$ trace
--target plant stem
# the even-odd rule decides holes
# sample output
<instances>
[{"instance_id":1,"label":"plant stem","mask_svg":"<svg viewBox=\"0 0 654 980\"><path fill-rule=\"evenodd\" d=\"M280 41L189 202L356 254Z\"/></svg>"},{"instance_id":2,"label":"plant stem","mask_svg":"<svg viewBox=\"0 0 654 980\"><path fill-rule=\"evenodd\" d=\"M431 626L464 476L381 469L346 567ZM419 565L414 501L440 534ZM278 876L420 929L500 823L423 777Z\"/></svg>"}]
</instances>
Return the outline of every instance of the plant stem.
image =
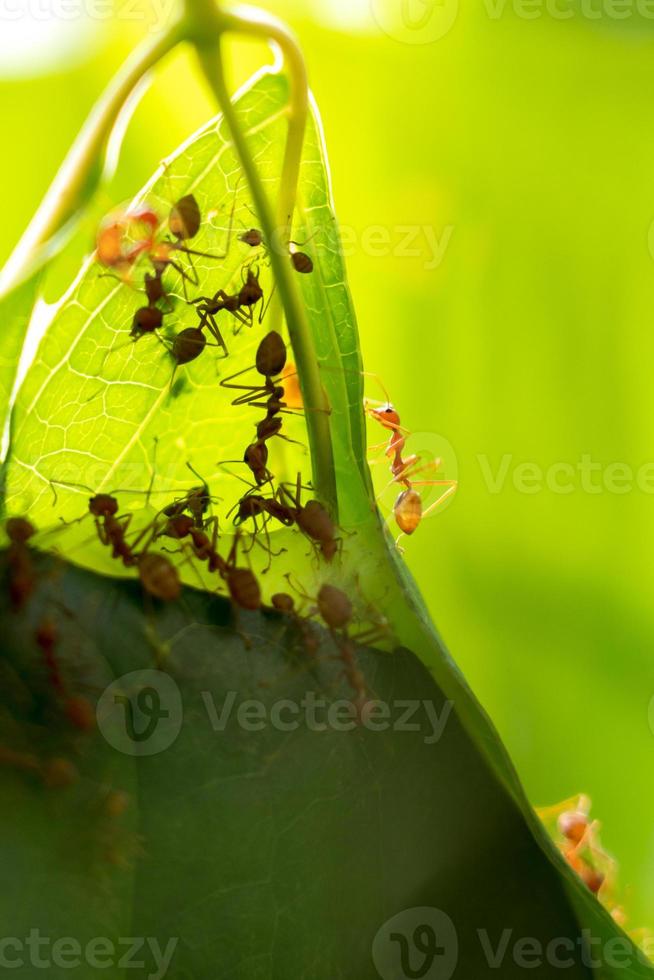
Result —
<instances>
[{"instance_id":1,"label":"plant stem","mask_svg":"<svg viewBox=\"0 0 654 980\"><path fill-rule=\"evenodd\" d=\"M76 214L94 191L101 178L107 149L113 129L126 101L138 83L151 68L184 38L185 28L183 21L178 21L159 38L140 47L125 64L97 102L61 166L37 211L0 274L0 295L10 290L30 275L44 258L48 244Z\"/></svg>"},{"instance_id":2,"label":"plant stem","mask_svg":"<svg viewBox=\"0 0 654 980\"><path fill-rule=\"evenodd\" d=\"M289 228L294 208L308 102L306 73L299 48L280 23L258 11L240 8L235 11L217 10L209 0L187 0L187 7L197 19L198 33L193 37L204 73L228 125L241 166L247 179L269 252L275 283L280 295L302 389L312 457L314 486L318 495L337 518L337 496L328 402L322 385L313 341L288 255ZM221 39L225 29L276 42L283 49L291 79L291 98L289 106L289 133L285 152L277 223L227 90L222 65Z\"/></svg>"}]
</instances>

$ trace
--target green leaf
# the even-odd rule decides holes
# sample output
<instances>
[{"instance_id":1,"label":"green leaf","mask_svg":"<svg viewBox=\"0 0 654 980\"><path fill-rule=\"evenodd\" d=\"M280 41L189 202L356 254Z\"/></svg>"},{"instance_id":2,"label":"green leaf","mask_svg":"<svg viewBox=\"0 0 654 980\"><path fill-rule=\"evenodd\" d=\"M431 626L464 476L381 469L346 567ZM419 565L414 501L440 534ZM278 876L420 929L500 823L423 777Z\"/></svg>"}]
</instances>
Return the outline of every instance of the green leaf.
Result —
<instances>
[{"instance_id":1,"label":"green leaf","mask_svg":"<svg viewBox=\"0 0 654 980\"><path fill-rule=\"evenodd\" d=\"M327 579L348 592L355 606L354 630L380 626L394 652L365 651L360 658L368 691L390 704L411 697L454 706L443 738L433 747L403 732L284 736L268 730L255 739L235 728L218 740L203 728L198 692L250 692L269 707L277 697L298 698L309 682L289 624L266 615L234 624L224 603L190 591L179 606L149 612L134 583L120 585L64 569L60 581L80 634L73 647L90 637L89 668L116 674L151 666L154 648L173 648L166 663L190 706L179 741L160 757L128 764L88 737L88 752L98 752L79 787L71 790L75 837L82 837L79 796L107 765L112 774L99 780L138 797L145 856L134 860L131 872L106 872L112 896L106 930L183 938L178 977L233 976L374 976L370 958L375 933L391 915L416 906L437 905L453 918L462 935L460 977L485 975L476 930L512 928L516 937L577 937L585 927L608 938L622 934L565 866L529 806L503 745L435 631L419 594L378 515L366 462L361 363L355 317L345 278L318 120L308 128L294 236L314 258L314 271L300 280L323 383L330 401L343 553L329 568L307 554L307 542L295 531L272 530L272 569L261 534L248 554L267 595L291 582L310 598ZM8 475L8 512L28 515L42 531L40 547L56 549L88 569L126 575L83 517L89 492L115 491L135 533L149 525L160 507L198 482L186 469L190 462L209 483L221 526L221 549L232 544L230 515L249 473L240 461L263 410L232 403L235 393L218 382L251 367L266 325L249 328L222 314L219 322L230 356L213 347L174 374L167 338L198 321L179 276L167 269L165 281L174 304L161 335L128 338L135 311L142 304L143 262L133 285L109 279L91 258L57 310L16 399ZM232 207L238 232L256 222L223 119L217 118L173 155L138 198L154 206L165 221L172 202L194 193L205 219L192 247L215 253L226 247ZM274 201L281 169L287 87L284 76L266 72L241 94L235 107L255 162ZM232 234L225 260L195 258L202 293L235 292L252 252ZM278 480L311 479L307 446L272 439L270 466ZM85 849L81 848L69 888L93 891L94 820ZM26 816L12 860L23 860L47 826L53 796L45 794L46 815L31 829ZM187 580L211 591L222 586L184 552L178 561ZM341 668L332 649L320 658L319 685L334 688ZM90 936L103 917L91 900L76 933ZM12 782L17 813L34 806L22 776ZM302 417L284 416L284 432L306 444ZM265 295L273 288L264 253L257 262ZM66 830L55 820L53 854L65 849ZM39 885L33 884L23 906L29 919ZM57 881L62 868L55 856L45 870ZM512 960L502 966L502 976L523 975ZM644 961L633 962L633 977L650 972ZM607 978L618 974L607 963L594 973Z\"/></svg>"},{"instance_id":2,"label":"green leaf","mask_svg":"<svg viewBox=\"0 0 654 980\"><path fill-rule=\"evenodd\" d=\"M117 945L127 936L148 938L163 950L176 939L169 980L226 977L376 977L372 951L387 970L399 950L383 926L397 915L409 939L417 921L412 908L438 908L451 919L458 945L444 932L440 977L448 976L446 964L458 964L455 977L523 977L512 951L516 940L531 936L545 948L554 939L574 944L576 964L565 971L571 978L592 976L580 958L579 928L557 869L543 854L512 800L505 794L424 666L405 648L391 656L370 648L359 650L359 663L375 695L392 713L361 725L352 724L337 646L323 630L314 657L307 657L294 622L272 611L242 616L238 635L228 601L188 589L178 605L156 608L146 620L140 590L46 558L37 561L38 590L26 614L12 614L4 597L0 745L36 755L43 766L54 757L73 760L79 776L69 787L44 787L42 775L5 765L0 771L2 862L12 886L0 899L4 933L22 940L36 928L45 939L71 937L83 946L100 936ZM99 732L79 733L70 727L49 681L33 633L46 617L57 624L59 663L69 691L98 701ZM616 932L594 899L587 922L593 937ZM128 695L141 743L126 734L127 707L114 701L116 693ZM488 950L497 950L507 927L513 930L498 971L487 963ZM129 970L80 968L80 976L129 977ZM153 636L168 653L165 672L153 668ZM406 731L398 724L406 702L418 706ZM52 964L47 975L64 980L71 970ZM551 964L535 972L538 977L559 976ZM111 810L118 792L128 805L118 813ZM156 971L146 946L144 976ZM628 976L646 975L634 957ZM140 714L138 691L150 692ZM437 739L433 720L446 720ZM15 976L33 976L29 964ZM606 968L595 976L620 976Z\"/></svg>"},{"instance_id":3,"label":"green leaf","mask_svg":"<svg viewBox=\"0 0 654 980\"><path fill-rule=\"evenodd\" d=\"M9 417L10 403L25 335L29 324L36 299L41 276L37 273L31 276L0 298L0 315L3 325L3 345L0 357L0 427L3 432Z\"/></svg>"}]
</instances>

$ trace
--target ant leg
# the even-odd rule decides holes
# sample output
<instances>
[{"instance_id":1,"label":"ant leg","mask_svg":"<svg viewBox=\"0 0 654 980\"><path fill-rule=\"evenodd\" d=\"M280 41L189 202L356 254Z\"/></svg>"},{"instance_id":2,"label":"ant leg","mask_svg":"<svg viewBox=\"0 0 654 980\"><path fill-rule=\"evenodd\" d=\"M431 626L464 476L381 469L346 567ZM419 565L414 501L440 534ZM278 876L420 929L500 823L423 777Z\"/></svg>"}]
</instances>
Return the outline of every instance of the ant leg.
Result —
<instances>
[{"instance_id":1,"label":"ant leg","mask_svg":"<svg viewBox=\"0 0 654 980\"><path fill-rule=\"evenodd\" d=\"M109 542L109 538L99 518L95 516L94 522L98 538L103 546L108 546Z\"/></svg>"},{"instance_id":2,"label":"ant leg","mask_svg":"<svg viewBox=\"0 0 654 980\"><path fill-rule=\"evenodd\" d=\"M434 502L422 513L422 519L428 516L436 507L440 505L453 494L456 492L458 484L457 481L435 481L439 483L450 483L449 488Z\"/></svg>"},{"instance_id":3,"label":"ant leg","mask_svg":"<svg viewBox=\"0 0 654 980\"><path fill-rule=\"evenodd\" d=\"M226 357L228 357L229 353L217 323L215 316L207 311L202 314L200 322L199 329L202 330L206 327L222 348Z\"/></svg>"},{"instance_id":4,"label":"ant leg","mask_svg":"<svg viewBox=\"0 0 654 980\"><path fill-rule=\"evenodd\" d=\"M169 258L167 265L171 266L178 273L182 279L183 288L185 300L188 304L189 300L188 295L187 282L196 287L199 286L199 279L194 267L191 265L195 276L192 276L177 262Z\"/></svg>"},{"instance_id":5,"label":"ant leg","mask_svg":"<svg viewBox=\"0 0 654 980\"><path fill-rule=\"evenodd\" d=\"M276 287L276 283L273 283L267 302L263 306L263 291L262 294L262 304L258 320L259 324L261 324L267 312L275 292Z\"/></svg>"}]
</instances>

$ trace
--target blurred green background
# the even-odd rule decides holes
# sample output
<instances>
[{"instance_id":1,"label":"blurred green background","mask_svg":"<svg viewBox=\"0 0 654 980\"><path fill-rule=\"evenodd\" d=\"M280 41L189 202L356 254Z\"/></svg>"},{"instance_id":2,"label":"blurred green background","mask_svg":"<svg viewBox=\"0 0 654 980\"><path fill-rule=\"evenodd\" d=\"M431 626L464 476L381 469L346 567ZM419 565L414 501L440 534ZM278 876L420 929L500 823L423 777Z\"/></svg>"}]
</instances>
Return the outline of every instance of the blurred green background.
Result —
<instances>
[{"instance_id":1,"label":"blurred green background","mask_svg":"<svg viewBox=\"0 0 654 980\"><path fill-rule=\"evenodd\" d=\"M366 367L382 376L409 429L449 439L458 459L460 487L454 502L406 543L406 555L453 655L499 728L534 804L552 803L581 790L591 795L606 846L619 857L622 882L629 887L629 926L654 925L654 782L650 777L654 746L647 713L654 688L650 552L654 539L653 340L654 264L647 237L654 214L654 130L652 125L654 22L630 4L590 3L484 0L474 4L445 0L434 10L414 0L403 9L398 0L270 0L264 6L291 22L302 41L326 132L338 215L347 230L349 276L358 314ZM3 119L1 260L7 257L98 93L129 51L173 4L117 1L108 20L78 15L89 3L64 7L27 2L0 13L0 114ZM169 61L133 116L117 175L59 267L49 292L67 280L91 241L95 219L112 203L130 197L164 156L216 111L189 57L181 53ZM239 84L269 55L265 49L234 47L233 82ZM489 481L504 459L505 479L494 491ZM585 476L577 469L586 456L594 466Z\"/></svg>"}]
</instances>

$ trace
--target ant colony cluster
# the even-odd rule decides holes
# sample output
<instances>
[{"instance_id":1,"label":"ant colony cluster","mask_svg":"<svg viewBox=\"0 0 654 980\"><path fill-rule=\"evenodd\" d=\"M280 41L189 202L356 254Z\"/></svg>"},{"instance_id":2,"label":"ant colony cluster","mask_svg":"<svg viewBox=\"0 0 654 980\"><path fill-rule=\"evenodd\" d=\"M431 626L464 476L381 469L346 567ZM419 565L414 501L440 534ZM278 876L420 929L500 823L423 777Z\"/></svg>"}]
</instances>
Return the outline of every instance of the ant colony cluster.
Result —
<instances>
[{"instance_id":1,"label":"ant colony cluster","mask_svg":"<svg viewBox=\"0 0 654 980\"><path fill-rule=\"evenodd\" d=\"M49 477L56 509L63 489L69 509L85 496L85 506L54 515L52 526L38 532L27 517L13 516L5 522L8 544L3 561L8 606L16 623L38 619L28 636L50 714L59 720L61 752L42 753L0 734L0 767L12 769L53 789L78 785L78 739L95 730L97 690L78 684L69 664L67 630L76 613L59 597L42 600L40 552L58 553L57 537L91 525L86 546L95 541L106 566L139 582L148 638L152 642L157 666L164 667L168 648L156 641L155 612L167 603L185 609L181 576L229 599L238 633L248 645L248 617L261 612L283 623L307 667L332 660L340 682L348 687L354 717L361 720L372 697L358 659L361 645L389 636L385 621L357 597L356 582L349 595L330 580L341 565L342 530L300 466L281 468L293 446L308 460L305 443L293 437L295 420L305 417L301 393L280 320L267 327L274 285L265 296L262 274L272 265L262 231L252 227L234 235L236 191L225 216L226 243L214 249L193 247L196 237L217 230L190 192L167 206L167 217L149 205L133 206L104 220L98 229L95 257L100 276L114 278L123 305L139 293L134 311L129 305L125 339L110 347L97 374L99 379L110 355L124 347L124 361L136 372L133 352L148 350L169 364L171 375L160 404L177 403L176 380L183 383L187 366L201 358L219 371L212 388L230 413L252 417L253 432L232 459L215 460L222 483L214 489L187 458L181 461L192 475L186 484L177 476L175 488L154 489L164 435L149 438L150 484L133 491L104 480L98 485ZM395 482L414 495L415 457L402 458L405 438L380 409L373 416L393 430L388 450ZM107 828L108 850L114 852L111 829L129 809L129 796L121 790L103 786L102 819ZM235 270L223 288L203 290L201 268L223 259L238 252ZM314 275L314 259L296 243L288 243L288 260L294 275ZM269 581L279 588L280 575L270 572L274 558L289 552L284 591L262 588ZM239 370L227 371L234 347L240 350ZM300 557L312 575L310 588L302 584ZM229 499L213 492L228 485L238 489ZM127 494L142 494L140 507L129 507ZM407 508L398 504L395 515L407 525Z\"/></svg>"}]
</instances>

